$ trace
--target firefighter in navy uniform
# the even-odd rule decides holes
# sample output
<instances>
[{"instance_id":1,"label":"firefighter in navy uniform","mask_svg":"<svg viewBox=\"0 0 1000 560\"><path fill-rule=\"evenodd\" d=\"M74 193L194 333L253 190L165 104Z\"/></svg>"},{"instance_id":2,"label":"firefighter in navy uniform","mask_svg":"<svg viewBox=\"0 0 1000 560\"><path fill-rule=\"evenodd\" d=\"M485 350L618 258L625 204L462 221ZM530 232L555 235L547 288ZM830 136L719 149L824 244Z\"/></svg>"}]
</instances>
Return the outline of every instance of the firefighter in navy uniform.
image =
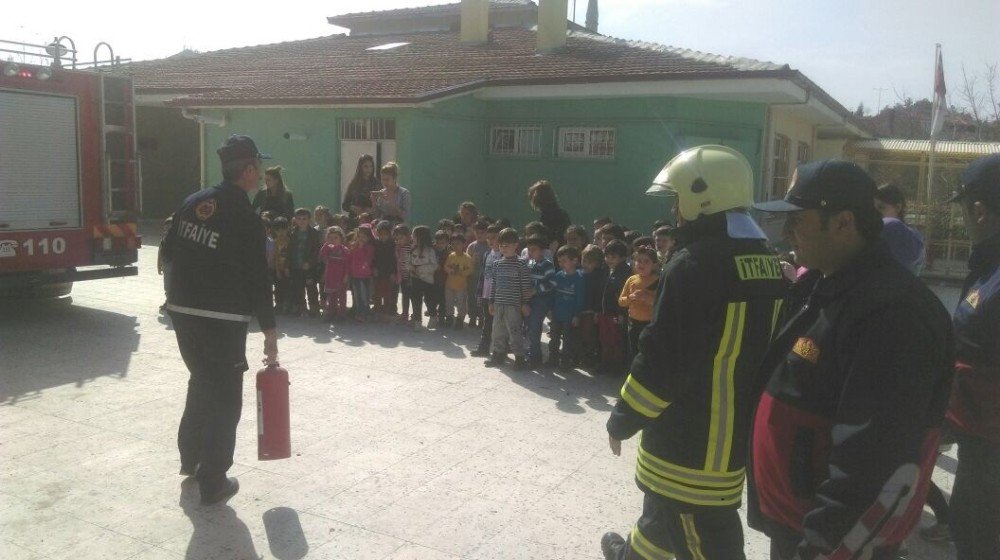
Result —
<instances>
[{"instance_id":1,"label":"firefighter in navy uniform","mask_svg":"<svg viewBox=\"0 0 1000 560\"><path fill-rule=\"evenodd\" d=\"M249 203L248 193L257 189L261 173L261 160L266 158L249 137L234 135L218 150L224 178L221 184L190 195L174 215L165 243L166 258L173 264L168 306L181 355L190 373L186 402L178 433L182 475L197 477L203 503L221 502L239 490L238 480L225 476L233 461L236 433L242 407L243 373L249 369L246 357L246 340L250 319L255 315L265 338L264 353L266 363L277 363L277 338L266 264L264 227Z\"/></svg>"},{"instance_id":2,"label":"firefighter in navy uniform","mask_svg":"<svg viewBox=\"0 0 1000 560\"><path fill-rule=\"evenodd\" d=\"M747 437L752 407L752 374L757 371L776 324L787 289L778 259L766 245L765 235L745 211L752 203L753 172L743 155L724 146L702 146L682 152L667 164L648 193L671 191L676 194L681 246L667 264L661 277L652 321L639 338L639 350L607 425L612 453L620 455L621 441L641 432L635 480L645 495L642 514L626 539L615 533L605 533L600 546L606 559L744 560L742 526L738 513L743 487Z\"/></svg>"},{"instance_id":3,"label":"firefighter in navy uniform","mask_svg":"<svg viewBox=\"0 0 1000 560\"><path fill-rule=\"evenodd\" d=\"M969 262L969 273L963 286L962 296L954 315L957 343L955 380L946 418L958 442L958 464L951 501L951 524L958 560L995 560L1000 558L1000 426L1000 153L972 161L963 174L963 185L951 200L961 205L972 246Z\"/></svg>"},{"instance_id":4,"label":"firefighter in navy uniform","mask_svg":"<svg viewBox=\"0 0 1000 560\"><path fill-rule=\"evenodd\" d=\"M748 522L771 537L771 560L899 558L901 544L918 520L926 498L951 383L954 339L948 314L936 296L893 258L880 236L882 219L873 206L876 184L863 170L850 162L827 160L800 165L784 200L755 205L760 210L786 213L784 232L800 263L811 270L799 282L812 282L813 287L801 308L780 331L761 365L762 391L752 428Z\"/></svg>"}]
</instances>

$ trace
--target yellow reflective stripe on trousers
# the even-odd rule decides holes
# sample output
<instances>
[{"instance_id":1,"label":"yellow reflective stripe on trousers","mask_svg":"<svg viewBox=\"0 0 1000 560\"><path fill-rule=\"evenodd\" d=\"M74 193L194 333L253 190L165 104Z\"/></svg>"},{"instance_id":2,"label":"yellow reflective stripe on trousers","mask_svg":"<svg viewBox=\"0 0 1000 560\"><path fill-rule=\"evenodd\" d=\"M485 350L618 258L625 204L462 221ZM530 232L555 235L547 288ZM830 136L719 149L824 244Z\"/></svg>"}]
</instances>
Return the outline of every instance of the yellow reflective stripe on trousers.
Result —
<instances>
[{"instance_id":1,"label":"yellow reflective stripe on trousers","mask_svg":"<svg viewBox=\"0 0 1000 560\"><path fill-rule=\"evenodd\" d=\"M636 477L639 483L653 491L665 497L694 505L715 506L724 506L738 504L742 497L742 483L734 487L722 489L697 488L682 484L659 476L649 470L640 462L636 469Z\"/></svg>"},{"instance_id":2,"label":"yellow reflective stripe on trousers","mask_svg":"<svg viewBox=\"0 0 1000 560\"><path fill-rule=\"evenodd\" d=\"M644 416L651 418L655 418L659 416L668 405L669 403L661 399L644 387L630 374L621 389L620 394L623 399L635 410Z\"/></svg>"},{"instance_id":3,"label":"yellow reflective stripe on trousers","mask_svg":"<svg viewBox=\"0 0 1000 560\"><path fill-rule=\"evenodd\" d=\"M680 514L681 521L686 538L689 550L692 554L692 560L705 560L705 557L701 550L701 541L696 529L694 519L692 514Z\"/></svg>"},{"instance_id":4,"label":"yellow reflective stripe on trousers","mask_svg":"<svg viewBox=\"0 0 1000 560\"><path fill-rule=\"evenodd\" d=\"M776 336L778 327L778 321L780 316L780 312L783 304L783 299L779 299L775 300L772 319L771 336L772 340Z\"/></svg>"},{"instance_id":5,"label":"yellow reflective stripe on trousers","mask_svg":"<svg viewBox=\"0 0 1000 560\"><path fill-rule=\"evenodd\" d=\"M641 532L637 523L630 534L630 547L641 556L647 560L674 560L674 554L664 549L657 546L647 539Z\"/></svg>"},{"instance_id":6,"label":"yellow reflective stripe on trousers","mask_svg":"<svg viewBox=\"0 0 1000 560\"><path fill-rule=\"evenodd\" d=\"M745 478L745 469L741 467L738 471L726 472L714 472L692 469L670 463L653 455L644 449L640 443L637 458L638 462L655 475L675 481L681 484L689 486L713 488L732 488L742 484Z\"/></svg>"},{"instance_id":7,"label":"yellow reflective stripe on trousers","mask_svg":"<svg viewBox=\"0 0 1000 560\"><path fill-rule=\"evenodd\" d=\"M732 444L734 418L735 390L734 381L736 365L741 349L747 306L746 302L736 302L728 304L725 324L713 367L713 380L711 418L705 464L705 471L721 471L728 466Z\"/></svg>"}]
</instances>

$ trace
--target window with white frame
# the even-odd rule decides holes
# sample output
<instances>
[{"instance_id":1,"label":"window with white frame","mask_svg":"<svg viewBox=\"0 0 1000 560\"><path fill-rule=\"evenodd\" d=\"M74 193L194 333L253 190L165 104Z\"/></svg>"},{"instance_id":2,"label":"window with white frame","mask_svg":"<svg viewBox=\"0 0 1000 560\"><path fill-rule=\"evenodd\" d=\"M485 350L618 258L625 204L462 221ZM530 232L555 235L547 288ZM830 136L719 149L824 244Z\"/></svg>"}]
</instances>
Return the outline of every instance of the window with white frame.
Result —
<instances>
[{"instance_id":1,"label":"window with white frame","mask_svg":"<svg viewBox=\"0 0 1000 560\"><path fill-rule=\"evenodd\" d=\"M779 199L783 198L788 187L789 173L790 145L790 141L787 136L779 134L775 134L774 142L773 161L773 174L771 191L770 196L771 199Z\"/></svg>"},{"instance_id":2,"label":"window with white frame","mask_svg":"<svg viewBox=\"0 0 1000 560\"><path fill-rule=\"evenodd\" d=\"M558 157L575 158L602 159L611 159L615 157L616 133L615 128L605 127L596 128L592 127L565 127L559 129L557 151Z\"/></svg>"},{"instance_id":3,"label":"window with white frame","mask_svg":"<svg viewBox=\"0 0 1000 560\"><path fill-rule=\"evenodd\" d=\"M811 159L811 148L808 142L798 141L797 158L797 164L808 163Z\"/></svg>"},{"instance_id":4,"label":"window with white frame","mask_svg":"<svg viewBox=\"0 0 1000 560\"><path fill-rule=\"evenodd\" d=\"M539 156L541 151L541 127L523 126L495 126L490 128L490 155L516 156Z\"/></svg>"}]
</instances>

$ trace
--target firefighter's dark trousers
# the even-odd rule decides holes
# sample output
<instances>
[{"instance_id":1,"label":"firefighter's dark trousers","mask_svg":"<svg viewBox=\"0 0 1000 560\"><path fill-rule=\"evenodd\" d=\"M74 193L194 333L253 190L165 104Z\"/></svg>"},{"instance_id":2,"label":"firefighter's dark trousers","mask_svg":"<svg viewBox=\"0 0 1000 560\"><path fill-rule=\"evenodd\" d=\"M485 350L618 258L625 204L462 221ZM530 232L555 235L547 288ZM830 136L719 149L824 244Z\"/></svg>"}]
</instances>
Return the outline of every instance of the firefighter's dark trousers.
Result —
<instances>
[{"instance_id":1,"label":"firefighter's dark trousers","mask_svg":"<svg viewBox=\"0 0 1000 560\"><path fill-rule=\"evenodd\" d=\"M626 539L626 545L621 549L617 560L665 560L673 558L680 560L745 560L742 525L737 510L725 508L697 508L689 511L682 509L675 503L652 493L647 493L644 499L642 515Z\"/></svg>"},{"instance_id":2,"label":"firefighter's dark trousers","mask_svg":"<svg viewBox=\"0 0 1000 560\"><path fill-rule=\"evenodd\" d=\"M172 312L171 316L181 355L190 373L185 407L178 431L178 444L182 468L190 472L197 466L197 477L202 494L212 493L225 482L226 473L233 463L237 426L241 417L242 403L243 375L248 368L245 352L248 323L207 318Z\"/></svg>"},{"instance_id":3,"label":"firefighter's dark trousers","mask_svg":"<svg viewBox=\"0 0 1000 560\"><path fill-rule=\"evenodd\" d=\"M951 501L951 526L958 560L1000 560L1000 490L1000 444L962 433L957 433L958 449L958 464Z\"/></svg>"}]
</instances>

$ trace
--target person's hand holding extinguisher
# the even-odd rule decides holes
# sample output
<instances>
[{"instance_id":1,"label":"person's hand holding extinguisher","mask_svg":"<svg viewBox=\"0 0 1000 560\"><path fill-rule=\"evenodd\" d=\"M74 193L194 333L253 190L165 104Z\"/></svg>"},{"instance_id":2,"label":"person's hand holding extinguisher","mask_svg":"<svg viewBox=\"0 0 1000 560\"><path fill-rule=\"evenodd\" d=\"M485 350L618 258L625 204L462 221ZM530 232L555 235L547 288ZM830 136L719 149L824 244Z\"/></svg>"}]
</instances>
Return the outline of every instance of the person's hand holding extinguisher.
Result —
<instances>
[{"instance_id":1,"label":"person's hand holding extinguisher","mask_svg":"<svg viewBox=\"0 0 1000 560\"><path fill-rule=\"evenodd\" d=\"M263 331L264 337L264 354L265 356L263 362L269 366L278 364L278 355L277 336L276 329L272 328Z\"/></svg>"}]
</instances>

